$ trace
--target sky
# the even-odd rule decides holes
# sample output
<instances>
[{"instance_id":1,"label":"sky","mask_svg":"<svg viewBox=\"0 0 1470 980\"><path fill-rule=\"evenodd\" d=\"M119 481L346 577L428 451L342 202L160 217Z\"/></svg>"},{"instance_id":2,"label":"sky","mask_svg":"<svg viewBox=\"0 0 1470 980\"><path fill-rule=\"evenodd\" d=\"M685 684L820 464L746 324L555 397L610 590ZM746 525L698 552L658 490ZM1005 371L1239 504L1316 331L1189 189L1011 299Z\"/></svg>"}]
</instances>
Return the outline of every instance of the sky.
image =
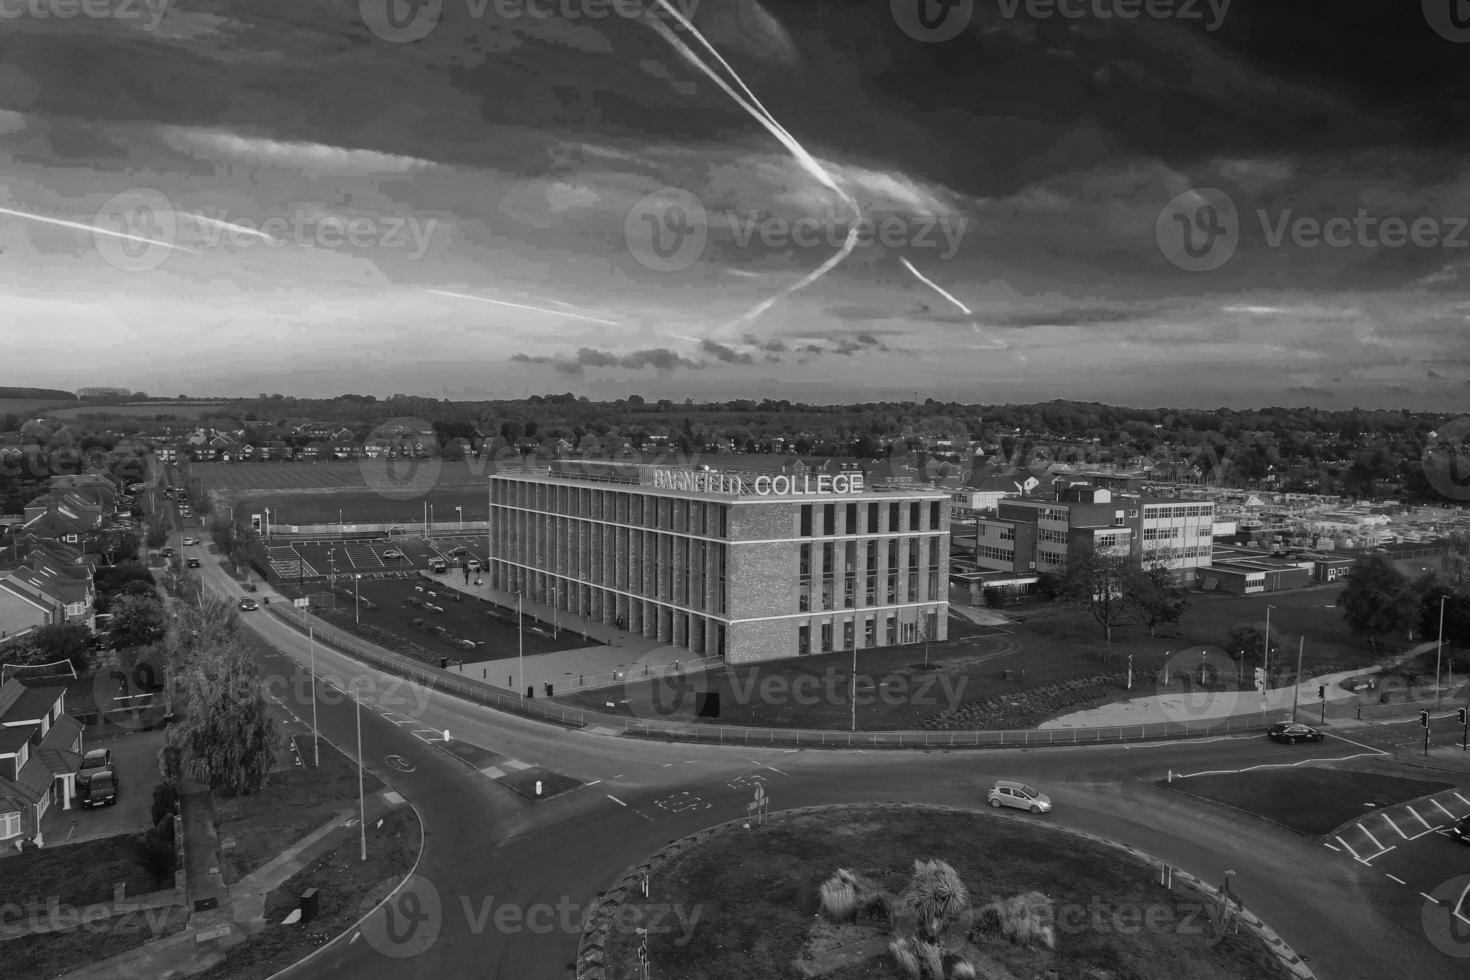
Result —
<instances>
[{"instance_id":1,"label":"sky","mask_svg":"<svg viewBox=\"0 0 1470 980\"><path fill-rule=\"evenodd\" d=\"M932 398L984 403L1074 399L1143 406L1463 409L1470 401L1470 174L1467 170L1470 35L1421 4L1344 0L1323 11L1308 0L1154 0L1153 15L1124 19L1131 0L665 0L264 0L95 0L76 17L68 0L26 0L0 18L0 330L7 342L0 384L56 387L115 386L168 395L403 393L455 399L515 398L540 393L715 399L769 397L815 402Z\"/></svg>"}]
</instances>

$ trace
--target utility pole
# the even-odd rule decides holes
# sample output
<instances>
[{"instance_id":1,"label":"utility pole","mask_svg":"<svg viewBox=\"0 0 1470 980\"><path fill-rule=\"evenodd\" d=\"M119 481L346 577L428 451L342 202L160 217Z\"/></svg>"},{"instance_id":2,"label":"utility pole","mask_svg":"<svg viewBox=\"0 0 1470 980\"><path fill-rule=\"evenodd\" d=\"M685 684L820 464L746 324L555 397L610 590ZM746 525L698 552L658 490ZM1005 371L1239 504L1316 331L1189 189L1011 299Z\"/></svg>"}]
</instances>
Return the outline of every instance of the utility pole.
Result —
<instances>
[{"instance_id":1,"label":"utility pole","mask_svg":"<svg viewBox=\"0 0 1470 980\"><path fill-rule=\"evenodd\" d=\"M854 629L854 637L852 647L851 685L851 731L856 732L856 691L857 669L857 651L856 632Z\"/></svg>"},{"instance_id":2,"label":"utility pole","mask_svg":"<svg viewBox=\"0 0 1470 980\"><path fill-rule=\"evenodd\" d=\"M1296 724L1301 684L1301 673L1304 644L1304 635L1300 638L1299 645L1299 651L1298 664L1294 687L1293 715L1291 720Z\"/></svg>"}]
</instances>

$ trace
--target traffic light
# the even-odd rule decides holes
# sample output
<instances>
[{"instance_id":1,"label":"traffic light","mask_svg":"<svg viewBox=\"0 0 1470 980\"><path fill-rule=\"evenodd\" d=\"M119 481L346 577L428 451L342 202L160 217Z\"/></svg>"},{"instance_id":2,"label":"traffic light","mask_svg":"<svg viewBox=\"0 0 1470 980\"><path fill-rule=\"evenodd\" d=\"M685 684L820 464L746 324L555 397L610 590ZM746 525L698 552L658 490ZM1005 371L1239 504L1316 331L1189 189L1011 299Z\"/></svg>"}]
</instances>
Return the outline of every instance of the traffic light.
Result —
<instances>
[{"instance_id":1,"label":"traffic light","mask_svg":"<svg viewBox=\"0 0 1470 980\"><path fill-rule=\"evenodd\" d=\"M1325 700L1326 685L1319 685L1318 694L1319 700Z\"/></svg>"},{"instance_id":2,"label":"traffic light","mask_svg":"<svg viewBox=\"0 0 1470 980\"><path fill-rule=\"evenodd\" d=\"M1426 710L1421 710L1420 715L1420 725L1427 729L1429 725L1429 712Z\"/></svg>"},{"instance_id":3,"label":"traffic light","mask_svg":"<svg viewBox=\"0 0 1470 980\"><path fill-rule=\"evenodd\" d=\"M1457 709L1457 721L1463 725L1467 724L1467 708L1463 707Z\"/></svg>"}]
</instances>

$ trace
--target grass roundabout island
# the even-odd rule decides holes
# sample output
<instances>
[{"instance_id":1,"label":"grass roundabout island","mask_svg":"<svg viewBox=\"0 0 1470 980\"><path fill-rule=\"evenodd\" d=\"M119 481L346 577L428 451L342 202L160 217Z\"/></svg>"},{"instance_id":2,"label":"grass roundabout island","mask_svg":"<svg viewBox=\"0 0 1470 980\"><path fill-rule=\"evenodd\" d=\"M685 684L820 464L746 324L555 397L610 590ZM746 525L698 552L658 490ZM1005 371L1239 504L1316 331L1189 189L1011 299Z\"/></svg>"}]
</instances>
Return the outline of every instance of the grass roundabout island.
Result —
<instances>
[{"instance_id":1,"label":"grass roundabout island","mask_svg":"<svg viewBox=\"0 0 1470 980\"><path fill-rule=\"evenodd\" d=\"M1293 970L1252 926L1176 875L1172 890L1160 884L1160 866L1134 853L1030 819L906 803L811 808L774 813L764 828L735 821L675 842L629 873L606 893L583 934L577 980L641 980L640 949L646 943L647 977L686 980L746 980L910 978L914 980L1125 980L1271 980L1293 976Z\"/></svg>"}]
</instances>

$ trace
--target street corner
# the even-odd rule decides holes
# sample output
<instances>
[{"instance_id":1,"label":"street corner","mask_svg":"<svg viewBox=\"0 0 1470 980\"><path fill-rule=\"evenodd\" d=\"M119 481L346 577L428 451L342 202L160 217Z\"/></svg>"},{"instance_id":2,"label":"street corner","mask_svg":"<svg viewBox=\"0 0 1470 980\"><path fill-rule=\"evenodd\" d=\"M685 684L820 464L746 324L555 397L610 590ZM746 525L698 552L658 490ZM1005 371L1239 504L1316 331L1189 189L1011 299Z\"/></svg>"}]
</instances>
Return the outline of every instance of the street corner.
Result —
<instances>
[{"instance_id":1,"label":"street corner","mask_svg":"<svg viewBox=\"0 0 1470 980\"><path fill-rule=\"evenodd\" d=\"M1246 693L1238 689L1239 664L1218 646L1199 645L1172 652L1167 655L1155 678L1155 693L1160 712L1166 721L1181 724L1230 715L1249 704Z\"/></svg>"},{"instance_id":2,"label":"street corner","mask_svg":"<svg viewBox=\"0 0 1470 980\"><path fill-rule=\"evenodd\" d=\"M1421 911L1421 924L1426 937L1432 945L1442 953L1461 960L1470 959L1470 874L1462 874L1444 880L1426 895Z\"/></svg>"},{"instance_id":3,"label":"street corner","mask_svg":"<svg viewBox=\"0 0 1470 980\"><path fill-rule=\"evenodd\" d=\"M359 909L365 917L361 924L361 935L371 948L385 956L397 959L411 958L426 952L437 942L444 925L444 908L440 893L429 879L419 874L412 874L405 879L387 878L363 897Z\"/></svg>"}]
</instances>

